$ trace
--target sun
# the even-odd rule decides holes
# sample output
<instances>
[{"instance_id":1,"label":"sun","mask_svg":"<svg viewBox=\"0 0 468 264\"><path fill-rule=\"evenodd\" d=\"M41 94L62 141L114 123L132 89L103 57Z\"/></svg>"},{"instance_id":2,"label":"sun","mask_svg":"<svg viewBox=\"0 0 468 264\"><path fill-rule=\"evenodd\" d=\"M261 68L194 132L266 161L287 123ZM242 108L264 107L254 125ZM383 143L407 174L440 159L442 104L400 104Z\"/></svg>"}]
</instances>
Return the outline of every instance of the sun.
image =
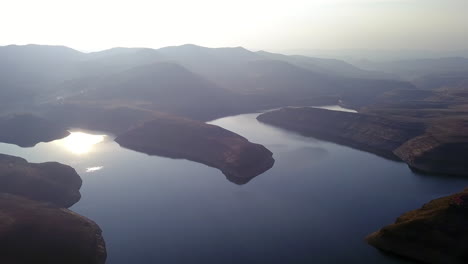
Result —
<instances>
[{"instance_id":1,"label":"sun","mask_svg":"<svg viewBox=\"0 0 468 264\"><path fill-rule=\"evenodd\" d=\"M103 142L106 136L107 135L95 135L82 132L70 132L70 135L63 139L57 141L58 143L71 153L79 155L86 154L92 151L93 147L97 144Z\"/></svg>"}]
</instances>

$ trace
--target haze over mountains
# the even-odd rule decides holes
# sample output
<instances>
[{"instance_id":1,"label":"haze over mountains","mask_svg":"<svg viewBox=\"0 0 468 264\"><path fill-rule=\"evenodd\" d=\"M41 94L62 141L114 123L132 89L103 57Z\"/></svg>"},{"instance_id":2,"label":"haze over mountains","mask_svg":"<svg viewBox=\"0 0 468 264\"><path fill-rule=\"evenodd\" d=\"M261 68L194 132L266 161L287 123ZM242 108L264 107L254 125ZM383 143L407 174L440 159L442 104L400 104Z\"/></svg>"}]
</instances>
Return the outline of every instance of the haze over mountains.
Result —
<instances>
[{"instance_id":1,"label":"haze over mountains","mask_svg":"<svg viewBox=\"0 0 468 264\"><path fill-rule=\"evenodd\" d=\"M227 114L283 105L309 105L315 103L334 103L341 99L358 105L363 98L354 96L358 92L367 91L366 96L371 97L383 91L399 88L414 88L411 84L405 82L377 79L390 79L390 75L380 72L363 70L343 61L328 59L319 59L302 56L288 56L260 51L252 52L241 47L212 49L193 45L186 45L162 48L157 50L141 48L116 48L96 53L84 53L62 46L46 46L35 45L17 46L13 45L0 47L0 75L2 80L1 101L4 109L23 111L33 105L68 104L79 102L96 103L119 106L119 101L126 101L122 105L171 112L199 119L208 119Z\"/></svg>"},{"instance_id":2,"label":"haze over mountains","mask_svg":"<svg viewBox=\"0 0 468 264\"><path fill-rule=\"evenodd\" d=\"M331 49L297 49L283 50L278 52L290 55L299 54L312 57L331 58L344 60L352 63L367 60L381 62L390 61L407 60L430 59L453 57L468 57L468 49L456 49L444 50L428 49L427 47L414 49L406 48L401 49L397 48L391 49L385 49L381 47L373 48L365 48Z\"/></svg>"}]
</instances>

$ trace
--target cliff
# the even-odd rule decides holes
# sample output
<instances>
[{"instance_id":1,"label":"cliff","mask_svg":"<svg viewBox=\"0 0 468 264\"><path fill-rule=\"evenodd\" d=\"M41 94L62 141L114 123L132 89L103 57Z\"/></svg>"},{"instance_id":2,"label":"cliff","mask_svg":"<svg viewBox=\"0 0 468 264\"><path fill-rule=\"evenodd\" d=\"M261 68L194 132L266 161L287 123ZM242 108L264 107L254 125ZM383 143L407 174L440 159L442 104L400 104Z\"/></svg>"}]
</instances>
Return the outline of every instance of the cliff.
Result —
<instances>
[{"instance_id":1,"label":"cliff","mask_svg":"<svg viewBox=\"0 0 468 264\"><path fill-rule=\"evenodd\" d=\"M468 175L468 164L466 161L466 155L468 152L468 122L460 118L454 119L448 118L444 120L439 120L431 125L423 135L414 138L406 142L393 152L412 168L417 171L436 174L446 174L456 176L464 176Z\"/></svg>"}]
</instances>

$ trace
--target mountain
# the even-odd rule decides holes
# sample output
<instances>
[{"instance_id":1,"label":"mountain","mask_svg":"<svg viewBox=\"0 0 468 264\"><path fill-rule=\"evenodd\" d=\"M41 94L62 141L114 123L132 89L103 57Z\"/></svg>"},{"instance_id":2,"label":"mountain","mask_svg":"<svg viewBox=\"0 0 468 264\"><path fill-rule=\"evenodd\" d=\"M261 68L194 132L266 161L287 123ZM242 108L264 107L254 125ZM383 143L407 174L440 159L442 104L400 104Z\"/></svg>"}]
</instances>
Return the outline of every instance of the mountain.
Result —
<instances>
[{"instance_id":1,"label":"mountain","mask_svg":"<svg viewBox=\"0 0 468 264\"><path fill-rule=\"evenodd\" d=\"M389 90L405 88L410 89L414 87L411 84L403 82L387 80L376 80L344 77L328 74L313 72L286 62L275 60L262 60L257 60L246 63L242 68L242 72L227 74L224 80L224 86L232 90L237 88L240 92L253 96L268 98L273 104L280 105L308 105L322 103L316 99L330 97L329 103L335 104L340 100L347 102L350 106L360 105L361 101L365 101Z\"/></svg>"},{"instance_id":2,"label":"mountain","mask_svg":"<svg viewBox=\"0 0 468 264\"><path fill-rule=\"evenodd\" d=\"M419 59L433 59L447 57L463 57L468 58L468 49L456 50L429 50L407 49L297 49L295 50L285 50L280 52L283 54L299 54L307 56L316 57L340 59L345 60L353 64L355 62L363 60L380 61L414 60Z\"/></svg>"},{"instance_id":3,"label":"mountain","mask_svg":"<svg viewBox=\"0 0 468 264\"><path fill-rule=\"evenodd\" d=\"M286 55L268 52L264 51L258 51L257 54L269 59L282 61L287 62L296 66L304 68L314 72L322 73L341 76L346 77L355 77L377 79L389 79L393 77L382 72L372 71L363 70L351 64L341 60L333 59L316 58L299 55Z\"/></svg>"},{"instance_id":4,"label":"mountain","mask_svg":"<svg viewBox=\"0 0 468 264\"><path fill-rule=\"evenodd\" d=\"M139 66L117 73L95 77L83 78L67 82L62 90L62 95L66 101L79 102L96 102L106 105L126 105L139 106L147 109L170 112L196 118L205 117L217 113L229 112L235 95L228 91L218 87L214 84L191 72L178 64L163 62Z\"/></svg>"},{"instance_id":5,"label":"mountain","mask_svg":"<svg viewBox=\"0 0 468 264\"><path fill-rule=\"evenodd\" d=\"M411 84L403 82L368 78L375 73L361 70L342 61L317 59L300 56L287 56L262 52L253 52L241 47L227 48L207 48L194 45L171 46L159 49L135 48L118 48L92 53L82 53L62 46L24 46L0 47L0 56L5 59L0 62L0 72L5 87L1 92L3 102L12 103L8 106L2 103L0 111L28 111L31 105L43 105L60 103L103 104L150 110L166 111L188 117L205 120L225 115L289 105L335 104L340 100L349 105L359 107L364 103L384 92L396 89L410 89L414 88ZM1 63L5 61L15 63Z\"/></svg>"},{"instance_id":6,"label":"mountain","mask_svg":"<svg viewBox=\"0 0 468 264\"><path fill-rule=\"evenodd\" d=\"M76 66L82 77L83 76L100 76L104 74L108 74L115 73L133 68L138 66L160 62L168 61L165 57L160 54L157 50L144 48L114 48L112 49L99 52L86 54L86 59L80 62Z\"/></svg>"},{"instance_id":7,"label":"mountain","mask_svg":"<svg viewBox=\"0 0 468 264\"><path fill-rule=\"evenodd\" d=\"M413 88L410 84L401 82L373 80L367 78L349 77L354 76L372 75L373 73L364 71L346 63L334 60L324 60L298 56L287 56L262 52L252 52L240 47L234 48L221 48L213 49L190 45L184 45L159 49L157 51L168 59L185 66L192 71L212 81L225 89L251 97L261 98L254 100L256 104L284 105L291 104L312 104L322 102L324 97L333 97L328 103L336 103L344 95L350 98L360 96L357 92L367 92L365 98L390 89L401 88ZM354 103L359 100L353 98Z\"/></svg>"},{"instance_id":8,"label":"mountain","mask_svg":"<svg viewBox=\"0 0 468 264\"><path fill-rule=\"evenodd\" d=\"M214 49L202 47L194 45L184 45L180 46L167 47L157 50L157 51L169 60L182 65L192 71L212 81L221 87L237 92L243 92L245 88L232 83L231 82L241 77L247 73L245 67L249 62L263 59L262 57L241 47L233 48L216 48Z\"/></svg>"},{"instance_id":9,"label":"mountain","mask_svg":"<svg viewBox=\"0 0 468 264\"><path fill-rule=\"evenodd\" d=\"M83 58L84 54L75 50L61 46L51 46L31 45L21 46L11 45L9 46L0 47L0 78L2 85L2 89L0 89L0 104L7 104L12 102L21 101L25 103L31 103L32 98L54 84L68 78L73 72L71 68L72 62Z\"/></svg>"},{"instance_id":10,"label":"mountain","mask_svg":"<svg viewBox=\"0 0 468 264\"><path fill-rule=\"evenodd\" d=\"M459 71L443 73L434 73L415 78L412 82L419 87L423 89L464 89L468 88L468 69Z\"/></svg>"},{"instance_id":11,"label":"mountain","mask_svg":"<svg viewBox=\"0 0 468 264\"><path fill-rule=\"evenodd\" d=\"M436 74L457 73L468 72L468 58L458 57L442 57L444 58L424 59L402 60L378 62L370 61L362 61L357 65L362 68L369 69L373 69L397 75L406 80L413 80L425 76Z\"/></svg>"}]
</instances>

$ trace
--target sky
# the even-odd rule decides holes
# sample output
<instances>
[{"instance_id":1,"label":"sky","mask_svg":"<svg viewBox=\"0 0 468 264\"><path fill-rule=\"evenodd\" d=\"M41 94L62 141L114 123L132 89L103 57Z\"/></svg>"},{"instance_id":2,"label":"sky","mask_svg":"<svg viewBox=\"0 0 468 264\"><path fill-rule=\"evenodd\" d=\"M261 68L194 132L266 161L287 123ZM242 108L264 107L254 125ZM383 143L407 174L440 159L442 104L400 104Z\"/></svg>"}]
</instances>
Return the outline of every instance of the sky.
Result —
<instances>
[{"instance_id":1,"label":"sky","mask_svg":"<svg viewBox=\"0 0 468 264\"><path fill-rule=\"evenodd\" d=\"M190 43L210 47L232 47L241 46L251 49L279 50L296 49L406 49L451 50L468 49L468 0L260 0L97 0L0 0L0 45L19 44L38 44L63 45L84 51L95 51L115 47L149 47L153 48Z\"/></svg>"}]
</instances>

